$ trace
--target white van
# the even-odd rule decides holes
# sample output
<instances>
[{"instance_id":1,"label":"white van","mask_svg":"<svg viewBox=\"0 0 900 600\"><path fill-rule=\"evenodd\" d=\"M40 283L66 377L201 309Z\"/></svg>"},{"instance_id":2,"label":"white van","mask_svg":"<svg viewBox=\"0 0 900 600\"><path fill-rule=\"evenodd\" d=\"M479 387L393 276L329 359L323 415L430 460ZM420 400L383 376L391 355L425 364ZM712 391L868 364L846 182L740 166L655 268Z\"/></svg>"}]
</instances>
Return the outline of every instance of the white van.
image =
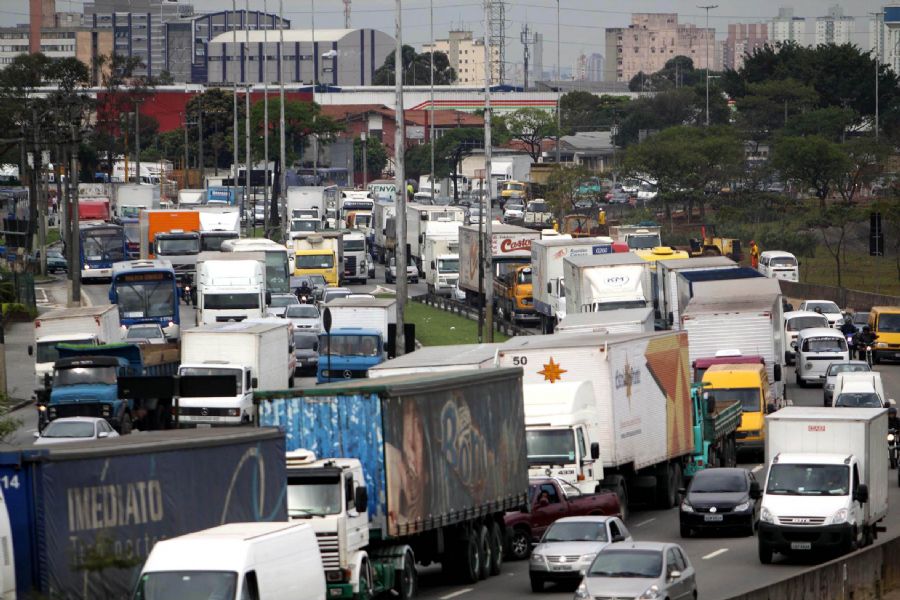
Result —
<instances>
[{"instance_id":1,"label":"white van","mask_svg":"<svg viewBox=\"0 0 900 600\"><path fill-rule=\"evenodd\" d=\"M324 572L314 530L309 523L232 523L158 542L154 546L144 566L131 600L172 600L178 598L214 598L224 600L326 600L326 588Z\"/></svg>"},{"instance_id":2,"label":"white van","mask_svg":"<svg viewBox=\"0 0 900 600\"><path fill-rule=\"evenodd\" d=\"M833 394L832 406L837 407L884 408L894 405L894 400L886 398L882 378L880 372L872 371L868 372L847 372L838 374L835 380L835 385Z\"/></svg>"},{"instance_id":3,"label":"white van","mask_svg":"<svg viewBox=\"0 0 900 600\"><path fill-rule=\"evenodd\" d=\"M757 270L763 275L767 277L796 282L799 281L799 262L793 254L783 251L765 251L760 254L758 266Z\"/></svg>"},{"instance_id":4,"label":"white van","mask_svg":"<svg viewBox=\"0 0 900 600\"><path fill-rule=\"evenodd\" d=\"M824 328L830 326L828 319L823 314L811 311L790 311L784 313L784 339L787 345L785 353L785 362L790 365L794 360L794 352L790 344L796 340L800 331L804 329L813 328Z\"/></svg>"},{"instance_id":5,"label":"white van","mask_svg":"<svg viewBox=\"0 0 900 600\"><path fill-rule=\"evenodd\" d=\"M849 350L845 336L837 329L821 327L801 330L797 338L791 345L794 350L796 359L795 374L797 384L802 387L808 384L824 384L828 367L831 363L849 360Z\"/></svg>"}]
</instances>

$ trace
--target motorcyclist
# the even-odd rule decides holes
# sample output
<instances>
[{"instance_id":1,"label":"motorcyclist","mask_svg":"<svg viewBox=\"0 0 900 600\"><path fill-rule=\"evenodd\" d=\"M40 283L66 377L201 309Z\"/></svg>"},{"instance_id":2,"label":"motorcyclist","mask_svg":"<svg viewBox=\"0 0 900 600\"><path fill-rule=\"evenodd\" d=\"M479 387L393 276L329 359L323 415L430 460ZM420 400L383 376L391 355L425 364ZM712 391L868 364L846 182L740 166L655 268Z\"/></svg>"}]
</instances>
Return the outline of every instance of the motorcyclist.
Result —
<instances>
[{"instance_id":1,"label":"motorcyclist","mask_svg":"<svg viewBox=\"0 0 900 600\"><path fill-rule=\"evenodd\" d=\"M308 280L303 279L297 291L297 296L301 303L308 301L312 294L312 289L310 288Z\"/></svg>"},{"instance_id":2,"label":"motorcyclist","mask_svg":"<svg viewBox=\"0 0 900 600\"><path fill-rule=\"evenodd\" d=\"M857 328L852 322L852 315L847 315L844 320L839 329L843 333L845 337L855 338L857 334ZM853 359L855 354L855 348L853 344L852 345L848 339L850 358Z\"/></svg>"},{"instance_id":3,"label":"motorcyclist","mask_svg":"<svg viewBox=\"0 0 900 600\"><path fill-rule=\"evenodd\" d=\"M858 356L863 356L866 347L874 345L874 343L878 336L872 332L869 325L865 325L862 331L854 336L854 343Z\"/></svg>"},{"instance_id":4,"label":"motorcyclist","mask_svg":"<svg viewBox=\"0 0 900 600\"><path fill-rule=\"evenodd\" d=\"M888 408L888 429L891 430L900 431L900 418L898 418L898 413L896 407L892 406Z\"/></svg>"}]
</instances>

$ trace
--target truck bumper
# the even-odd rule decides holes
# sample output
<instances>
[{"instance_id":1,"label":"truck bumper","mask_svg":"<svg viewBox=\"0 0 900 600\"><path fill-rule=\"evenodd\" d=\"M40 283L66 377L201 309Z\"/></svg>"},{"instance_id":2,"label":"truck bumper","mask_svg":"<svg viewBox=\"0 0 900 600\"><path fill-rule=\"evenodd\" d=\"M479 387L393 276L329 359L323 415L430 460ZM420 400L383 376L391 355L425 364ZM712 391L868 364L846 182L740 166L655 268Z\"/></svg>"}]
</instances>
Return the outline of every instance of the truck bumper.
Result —
<instances>
[{"instance_id":1,"label":"truck bumper","mask_svg":"<svg viewBox=\"0 0 900 600\"><path fill-rule=\"evenodd\" d=\"M736 442L738 449L743 450L764 450L764 439L757 433L737 431L735 434Z\"/></svg>"},{"instance_id":2,"label":"truck bumper","mask_svg":"<svg viewBox=\"0 0 900 600\"><path fill-rule=\"evenodd\" d=\"M812 551L841 551L849 547L852 540L852 525L845 523L838 525L832 525L811 527L801 526L786 526L760 522L758 535L760 543L764 543L775 551L783 554L792 553L808 553Z\"/></svg>"},{"instance_id":3,"label":"truck bumper","mask_svg":"<svg viewBox=\"0 0 900 600\"><path fill-rule=\"evenodd\" d=\"M242 415L234 417L230 416L208 415L185 415L179 413L178 418L179 428L194 427L216 427L239 426L244 423Z\"/></svg>"},{"instance_id":4,"label":"truck bumper","mask_svg":"<svg viewBox=\"0 0 900 600\"><path fill-rule=\"evenodd\" d=\"M354 597L352 586L350 583L327 583L327 593L326 597L329 599L350 599Z\"/></svg>"}]
</instances>

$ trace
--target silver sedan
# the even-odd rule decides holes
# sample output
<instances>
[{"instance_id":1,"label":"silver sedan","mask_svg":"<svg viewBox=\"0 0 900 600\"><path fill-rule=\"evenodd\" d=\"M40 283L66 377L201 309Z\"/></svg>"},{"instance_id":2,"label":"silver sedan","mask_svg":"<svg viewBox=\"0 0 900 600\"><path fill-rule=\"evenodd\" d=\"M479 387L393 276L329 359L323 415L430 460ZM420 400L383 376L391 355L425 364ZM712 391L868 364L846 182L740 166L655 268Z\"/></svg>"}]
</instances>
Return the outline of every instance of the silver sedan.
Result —
<instances>
[{"instance_id":1,"label":"silver sedan","mask_svg":"<svg viewBox=\"0 0 900 600\"><path fill-rule=\"evenodd\" d=\"M622 542L608 545L598 553L590 567L586 570L584 578L575 593L574 600L586 600L599 597L662 598L673 600L685 600L698 597L695 571L681 547L677 544L658 542Z\"/></svg>"}]
</instances>

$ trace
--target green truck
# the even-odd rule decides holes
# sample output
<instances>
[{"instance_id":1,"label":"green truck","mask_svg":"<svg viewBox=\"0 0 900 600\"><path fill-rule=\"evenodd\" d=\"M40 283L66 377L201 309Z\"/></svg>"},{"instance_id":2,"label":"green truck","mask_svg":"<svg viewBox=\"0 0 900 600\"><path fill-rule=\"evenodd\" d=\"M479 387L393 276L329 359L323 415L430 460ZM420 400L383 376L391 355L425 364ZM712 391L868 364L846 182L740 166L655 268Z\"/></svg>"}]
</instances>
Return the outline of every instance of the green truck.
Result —
<instances>
[{"instance_id":1,"label":"green truck","mask_svg":"<svg viewBox=\"0 0 900 600\"><path fill-rule=\"evenodd\" d=\"M694 383L691 388L694 448L694 452L684 472L686 477L691 477L702 469L713 467L732 467L737 465L737 455L735 433L741 422L742 409L740 402L735 400L723 401L716 400L713 393L705 390L703 383Z\"/></svg>"}]
</instances>

